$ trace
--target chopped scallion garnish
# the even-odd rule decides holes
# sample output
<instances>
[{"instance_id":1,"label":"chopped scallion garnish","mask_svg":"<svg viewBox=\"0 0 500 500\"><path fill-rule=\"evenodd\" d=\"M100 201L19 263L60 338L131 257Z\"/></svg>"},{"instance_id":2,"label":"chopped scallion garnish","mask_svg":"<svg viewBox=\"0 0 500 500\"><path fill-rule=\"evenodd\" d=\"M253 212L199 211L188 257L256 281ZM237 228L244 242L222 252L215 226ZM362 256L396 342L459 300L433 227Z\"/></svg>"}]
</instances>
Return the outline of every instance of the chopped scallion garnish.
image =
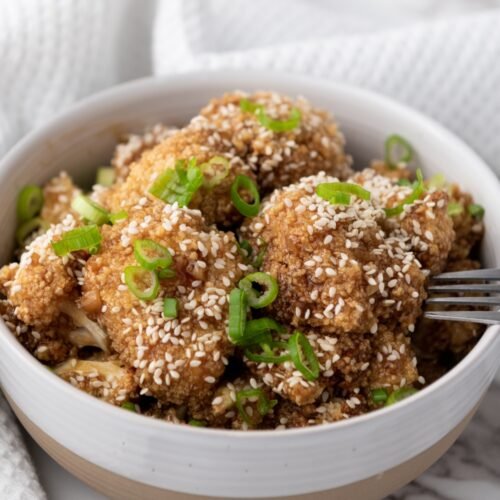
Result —
<instances>
[{"instance_id":1,"label":"chopped scallion garnish","mask_svg":"<svg viewBox=\"0 0 500 500\"><path fill-rule=\"evenodd\" d=\"M163 309L163 313L164 317L169 318L177 318L178 314L178 300L175 298L168 298L164 299Z\"/></svg>"},{"instance_id":2,"label":"chopped scallion garnish","mask_svg":"<svg viewBox=\"0 0 500 500\"><path fill-rule=\"evenodd\" d=\"M395 134L388 137L385 142L385 162L390 169L396 169L399 164L407 164L413 159L413 150L411 144L399 135Z\"/></svg>"},{"instance_id":3,"label":"chopped scallion garnish","mask_svg":"<svg viewBox=\"0 0 500 500\"><path fill-rule=\"evenodd\" d=\"M277 404L277 400L269 400L269 399L262 389L251 389L238 391L236 394L236 406L241 417L247 425L251 425L252 420L245 407L245 403L248 401L253 402L257 402L257 409L260 415L263 416L267 415L272 408Z\"/></svg>"},{"instance_id":4,"label":"chopped scallion garnish","mask_svg":"<svg viewBox=\"0 0 500 500\"><path fill-rule=\"evenodd\" d=\"M83 250L85 250L92 254L98 252L102 238L98 228L95 224L77 228L69 231L63 234L60 240L52 242L52 246L57 256L64 256L72 252Z\"/></svg>"},{"instance_id":5,"label":"chopped scallion garnish","mask_svg":"<svg viewBox=\"0 0 500 500\"><path fill-rule=\"evenodd\" d=\"M247 99L242 99L240 102L240 108L245 112L254 113L261 125L270 130L277 133L290 131L296 128L301 123L301 113L299 109L295 107L292 107L288 118L284 120L273 119L267 114L263 105L257 104L252 102Z\"/></svg>"},{"instance_id":6,"label":"chopped scallion garnish","mask_svg":"<svg viewBox=\"0 0 500 500\"><path fill-rule=\"evenodd\" d=\"M20 247L22 246L29 235L42 228L45 232L49 227L51 225L39 217L35 217L21 224L16 231L16 240Z\"/></svg>"},{"instance_id":7,"label":"chopped scallion garnish","mask_svg":"<svg viewBox=\"0 0 500 500\"><path fill-rule=\"evenodd\" d=\"M272 341L262 342L257 345L251 346L245 349L244 354L248 359L257 363L278 364L291 360L290 354L288 352L288 346L287 342L276 341ZM255 351L260 347L260 352ZM284 352L284 354L279 354L279 352Z\"/></svg>"},{"instance_id":8,"label":"chopped scallion garnish","mask_svg":"<svg viewBox=\"0 0 500 500\"><path fill-rule=\"evenodd\" d=\"M172 269L168 268L166 269L159 269L157 272L158 278L161 279L168 279L175 278L176 276L176 271Z\"/></svg>"},{"instance_id":9,"label":"chopped scallion garnish","mask_svg":"<svg viewBox=\"0 0 500 500\"><path fill-rule=\"evenodd\" d=\"M253 249L248 240L243 240L239 242L239 246L242 251L243 255L246 259L249 259L253 253Z\"/></svg>"},{"instance_id":10,"label":"chopped scallion garnish","mask_svg":"<svg viewBox=\"0 0 500 500\"><path fill-rule=\"evenodd\" d=\"M124 269L125 282L131 293L137 297L138 299L146 301L153 300L158 296L159 288L159 280L155 271L145 269L139 266L129 266Z\"/></svg>"},{"instance_id":11,"label":"chopped scallion garnish","mask_svg":"<svg viewBox=\"0 0 500 500\"><path fill-rule=\"evenodd\" d=\"M136 412L136 408L135 404L129 401L125 401L121 406L121 408L135 413Z\"/></svg>"},{"instance_id":12,"label":"chopped scallion garnish","mask_svg":"<svg viewBox=\"0 0 500 500\"><path fill-rule=\"evenodd\" d=\"M250 307L258 309L268 306L275 300L278 295L279 289L277 281L273 276L263 272L257 272L248 275L240 281L238 285L240 289L244 290L247 296ZM264 291L260 291L253 286L256 285Z\"/></svg>"},{"instance_id":13,"label":"chopped scallion garnish","mask_svg":"<svg viewBox=\"0 0 500 500\"><path fill-rule=\"evenodd\" d=\"M229 161L225 158L220 156L215 156L207 162L200 165L201 170L206 179L205 181L205 185L208 189L212 189L221 183L228 175L230 171L230 165Z\"/></svg>"},{"instance_id":14,"label":"chopped scallion garnish","mask_svg":"<svg viewBox=\"0 0 500 500\"><path fill-rule=\"evenodd\" d=\"M134 255L138 263L144 268L148 270L156 270L168 268L172 262L172 257L168 249L162 245L150 239L139 239L134 241Z\"/></svg>"},{"instance_id":15,"label":"chopped scallion garnish","mask_svg":"<svg viewBox=\"0 0 500 500\"><path fill-rule=\"evenodd\" d=\"M322 183L317 186L316 191L317 195L326 200L334 204L343 204L347 205L351 202L351 194L363 200L370 200L371 196L370 192L357 184L345 182L333 182L331 183Z\"/></svg>"},{"instance_id":16,"label":"chopped scallion garnish","mask_svg":"<svg viewBox=\"0 0 500 500\"><path fill-rule=\"evenodd\" d=\"M97 170L96 180L96 184L101 185L107 187L111 186L114 182L116 177L115 169L111 167L102 167Z\"/></svg>"},{"instance_id":17,"label":"chopped scallion garnish","mask_svg":"<svg viewBox=\"0 0 500 500\"><path fill-rule=\"evenodd\" d=\"M184 160L178 160L175 165L175 168L169 168L159 175L149 190L149 192L166 203L172 204L176 202L182 207L187 206L203 183L203 175L201 169L196 164L196 158L191 158L188 163Z\"/></svg>"},{"instance_id":18,"label":"chopped scallion garnish","mask_svg":"<svg viewBox=\"0 0 500 500\"><path fill-rule=\"evenodd\" d=\"M385 406L389 406L396 403L401 401L413 395L419 391L412 387L404 387L399 389L398 389L391 393L388 397L385 403Z\"/></svg>"},{"instance_id":19,"label":"chopped scallion garnish","mask_svg":"<svg viewBox=\"0 0 500 500\"><path fill-rule=\"evenodd\" d=\"M248 305L246 294L243 290L236 288L230 292L229 299L229 321L228 334L230 339L234 344L238 344L242 342L244 338L246 319Z\"/></svg>"},{"instance_id":20,"label":"chopped scallion garnish","mask_svg":"<svg viewBox=\"0 0 500 500\"><path fill-rule=\"evenodd\" d=\"M36 185L28 185L23 187L18 196L16 209L18 222L22 223L28 221L38 215L42 208L44 200L42 189Z\"/></svg>"},{"instance_id":21,"label":"chopped scallion garnish","mask_svg":"<svg viewBox=\"0 0 500 500\"><path fill-rule=\"evenodd\" d=\"M449 216L454 216L459 215L464 212L464 207L461 203L457 202L449 202L447 209L447 212Z\"/></svg>"},{"instance_id":22,"label":"chopped scallion garnish","mask_svg":"<svg viewBox=\"0 0 500 500\"><path fill-rule=\"evenodd\" d=\"M195 427L206 427L207 425L208 424L204 421L195 419L191 419L190 421L189 419L188 425Z\"/></svg>"},{"instance_id":23,"label":"chopped scallion garnish","mask_svg":"<svg viewBox=\"0 0 500 500\"><path fill-rule=\"evenodd\" d=\"M391 217L396 215L400 215L404 210L404 206L412 204L419 199L421 195L425 192L425 187L423 179L423 175L420 169L417 169L416 173L417 179L416 183L413 188L412 192L398 205L389 208L385 208L384 210L387 217Z\"/></svg>"},{"instance_id":24,"label":"chopped scallion garnish","mask_svg":"<svg viewBox=\"0 0 500 500\"><path fill-rule=\"evenodd\" d=\"M382 404L386 402L388 397L388 393L386 389L384 388L376 388L371 391L371 393L372 401L377 404Z\"/></svg>"},{"instance_id":25,"label":"chopped scallion garnish","mask_svg":"<svg viewBox=\"0 0 500 500\"><path fill-rule=\"evenodd\" d=\"M103 207L89 198L88 196L82 195L78 195L72 200L71 208L76 212L84 219L96 225L102 225L109 222L109 212Z\"/></svg>"},{"instance_id":26,"label":"chopped scallion garnish","mask_svg":"<svg viewBox=\"0 0 500 500\"><path fill-rule=\"evenodd\" d=\"M115 224L120 221L128 218L128 213L124 210L117 211L119 212L109 214L109 220L111 224Z\"/></svg>"},{"instance_id":27,"label":"chopped scallion garnish","mask_svg":"<svg viewBox=\"0 0 500 500\"><path fill-rule=\"evenodd\" d=\"M485 211L484 207L478 204L469 204L467 208L469 214L474 217L479 218L483 218Z\"/></svg>"},{"instance_id":28,"label":"chopped scallion garnish","mask_svg":"<svg viewBox=\"0 0 500 500\"><path fill-rule=\"evenodd\" d=\"M260 207L260 195L254 181L249 177L245 175L238 175L233 182L230 189L232 203L241 214L247 217L253 217L258 214ZM240 194L240 189L248 192L252 200L250 203L244 200Z\"/></svg>"},{"instance_id":29,"label":"chopped scallion garnish","mask_svg":"<svg viewBox=\"0 0 500 500\"><path fill-rule=\"evenodd\" d=\"M292 361L297 369L301 372L304 378L309 381L314 381L319 377L320 369L316 355L309 341L305 335L299 331L295 331L288 343L289 350Z\"/></svg>"}]
</instances>

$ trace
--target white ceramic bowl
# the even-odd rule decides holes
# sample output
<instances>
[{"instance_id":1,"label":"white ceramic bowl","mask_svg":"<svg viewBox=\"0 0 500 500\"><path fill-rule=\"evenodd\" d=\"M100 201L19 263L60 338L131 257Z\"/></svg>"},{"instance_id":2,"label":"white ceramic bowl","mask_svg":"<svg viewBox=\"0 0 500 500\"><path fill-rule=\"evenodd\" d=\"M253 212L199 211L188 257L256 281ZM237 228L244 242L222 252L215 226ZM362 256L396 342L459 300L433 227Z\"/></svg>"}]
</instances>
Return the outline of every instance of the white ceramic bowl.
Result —
<instances>
[{"instance_id":1,"label":"white ceramic bowl","mask_svg":"<svg viewBox=\"0 0 500 500\"><path fill-rule=\"evenodd\" d=\"M241 432L177 426L137 415L100 402L60 380L27 353L2 323L0 327L0 382L19 416L36 439L68 468L105 492L122 497L158 498L167 491L232 498L247 497L289 496L335 489L324 498L376 498L410 480L438 458L455 439L490 384L500 360L500 327L490 327L469 355L450 372L417 395L397 405L339 423L298 430ZM408 138L418 152L421 165L427 175L439 172L466 187L486 209L487 232L483 245L484 265L500 267L500 227L494 218L500 198L500 184L479 157L454 136L424 116L380 96L357 89L296 76L254 71L238 72L197 73L158 79L148 79L120 86L85 101L26 138L0 163L0 191L1 261L7 262L11 254L15 222L15 199L20 188L27 183L42 183L64 168L81 183L93 178L95 167L108 161L118 134L160 121L172 124L185 124L210 98L234 89L252 90L270 89L294 96L303 94L317 106L333 111L340 123L359 168L372 158L381 157L383 141L388 134L396 132Z\"/></svg>"}]
</instances>

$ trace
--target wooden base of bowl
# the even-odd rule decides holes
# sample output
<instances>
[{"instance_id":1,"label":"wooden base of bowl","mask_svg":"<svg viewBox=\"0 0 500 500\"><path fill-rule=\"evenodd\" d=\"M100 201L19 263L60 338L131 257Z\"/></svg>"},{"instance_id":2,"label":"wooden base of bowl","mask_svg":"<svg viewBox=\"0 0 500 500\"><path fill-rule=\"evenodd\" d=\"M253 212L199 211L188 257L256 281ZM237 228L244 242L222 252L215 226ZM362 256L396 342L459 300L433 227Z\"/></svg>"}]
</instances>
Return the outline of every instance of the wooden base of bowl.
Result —
<instances>
[{"instance_id":1,"label":"wooden base of bowl","mask_svg":"<svg viewBox=\"0 0 500 500\"><path fill-rule=\"evenodd\" d=\"M57 462L72 474L96 490L112 499L129 500L154 500L158 499L173 500L201 500L209 497L180 493L155 487L121 476L97 466L78 456L55 441L24 415L22 411L8 398L11 407L22 424L35 441ZM433 446L410 460L382 473L357 482L327 491L289 497L295 500L373 500L380 499L393 492L413 480L421 474L446 452L462 432L476 411L476 407L450 432Z\"/></svg>"}]
</instances>

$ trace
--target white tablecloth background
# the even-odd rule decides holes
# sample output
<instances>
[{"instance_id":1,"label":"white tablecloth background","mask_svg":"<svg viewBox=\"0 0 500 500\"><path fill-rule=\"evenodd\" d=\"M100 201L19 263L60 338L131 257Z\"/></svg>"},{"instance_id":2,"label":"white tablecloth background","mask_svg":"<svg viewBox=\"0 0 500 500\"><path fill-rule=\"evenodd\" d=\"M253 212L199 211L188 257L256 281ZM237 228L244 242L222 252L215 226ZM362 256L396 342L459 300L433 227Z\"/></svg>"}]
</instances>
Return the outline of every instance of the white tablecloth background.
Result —
<instances>
[{"instance_id":1,"label":"white tablecloth background","mask_svg":"<svg viewBox=\"0 0 500 500\"><path fill-rule=\"evenodd\" d=\"M98 0L0 0L0 156L8 151L24 134L84 96L122 81L151 74L165 74L195 69L242 68L266 68L316 76L366 87L394 97L434 117L466 140L496 171L500 172L500 11L500 0L312 0ZM0 407L0 499L35 499L44 497L11 415L2 401Z\"/></svg>"}]
</instances>

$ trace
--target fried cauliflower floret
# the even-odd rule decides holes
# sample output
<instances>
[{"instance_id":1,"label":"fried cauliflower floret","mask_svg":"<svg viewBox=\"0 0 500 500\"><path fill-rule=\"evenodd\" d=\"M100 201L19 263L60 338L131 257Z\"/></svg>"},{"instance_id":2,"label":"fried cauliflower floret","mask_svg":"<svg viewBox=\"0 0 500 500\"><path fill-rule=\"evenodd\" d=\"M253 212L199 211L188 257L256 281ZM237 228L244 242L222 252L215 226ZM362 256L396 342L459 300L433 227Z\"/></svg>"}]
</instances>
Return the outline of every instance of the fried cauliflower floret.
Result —
<instances>
[{"instance_id":1,"label":"fried cauliflower floret","mask_svg":"<svg viewBox=\"0 0 500 500\"><path fill-rule=\"evenodd\" d=\"M386 177L396 182L404 180L410 180L411 176L411 171L403 164L398 165L394 168L391 168L386 162L379 160L375 160L371 162L370 168L377 174Z\"/></svg>"},{"instance_id":2,"label":"fried cauliflower floret","mask_svg":"<svg viewBox=\"0 0 500 500\"><path fill-rule=\"evenodd\" d=\"M384 387L394 389L415 383L418 379L419 375L416 366L416 358L413 350L411 346L411 338L401 333L396 333L386 328L382 327L373 338L372 345L372 350L373 354L367 376L368 388L373 389Z\"/></svg>"},{"instance_id":3,"label":"fried cauliflower floret","mask_svg":"<svg viewBox=\"0 0 500 500\"><path fill-rule=\"evenodd\" d=\"M22 345L40 361L50 365L64 361L75 350L66 337L66 333L70 331L72 327L70 320L64 316L60 316L57 321L49 326L39 328L35 328L20 321L14 313L14 307L6 300L0 300L0 314L7 327L17 338Z\"/></svg>"},{"instance_id":4,"label":"fried cauliflower floret","mask_svg":"<svg viewBox=\"0 0 500 500\"><path fill-rule=\"evenodd\" d=\"M199 209L209 224L217 223L223 226L229 226L241 220L241 216L231 203L230 188L237 175L243 174L253 178L250 167L243 163L241 159L234 155L233 150L230 146L230 136L228 132L219 131L204 119L199 117L192 120L190 124L177 132L152 149L144 152L140 159L130 166L130 173L125 182L116 186L109 194L107 202L111 211L127 210L137 205L143 198L156 199L149 191L155 179L167 169L174 169L177 161L183 160L187 162L194 157L204 176L204 183L198 190L189 204L190 208ZM203 165L211 160L216 162L207 167ZM224 158L227 162L215 161L214 158Z\"/></svg>"},{"instance_id":5,"label":"fried cauliflower floret","mask_svg":"<svg viewBox=\"0 0 500 500\"><path fill-rule=\"evenodd\" d=\"M227 356L234 350L227 336L228 294L240 279L246 267L242 262L234 234L221 232L206 225L199 211L165 204L158 201L149 201L143 206L130 210L128 219L113 226L103 226L101 251L88 260L85 270L82 301L89 293L102 304L96 318L106 329L115 351L119 353L122 361L136 370L136 376L142 389L141 393L154 396L164 403L180 404L206 400L213 392L217 381L224 371ZM169 249L173 257L172 269L176 272L176 277L161 280L160 292L155 300L143 302L135 297L124 282L123 272L126 267L137 265L133 251L133 242L138 239L150 239ZM166 297L178 299L178 318L166 319L163 314L163 301Z\"/></svg>"},{"instance_id":6,"label":"fried cauliflower floret","mask_svg":"<svg viewBox=\"0 0 500 500\"><path fill-rule=\"evenodd\" d=\"M462 191L456 184L449 186L450 200L462 208L460 212L451 216L455 233L455 236L449 256L450 259L458 261L466 259L482 239L484 232L484 224L481 217L475 217L469 213L469 208L474 201L471 195Z\"/></svg>"},{"instance_id":7,"label":"fried cauliflower floret","mask_svg":"<svg viewBox=\"0 0 500 500\"><path fill-rule=\"evenodd\" d=\"M77 285L74 268L75 264L75 256L58 257L54 252L51 243L57 239L65 232L73 228L76 222L69 214L61 224L53 226L44 234L36 238L22 255L14 276L6 287L8 300L15 308L15 316L25 324L40 328L49 325L55 321L60 313L62 303L72 298Z\"/></svg>"},{"instance_id":8,"label":"fried cauliflower floret","mask_svg":"<svg viewBox=\"0 0 500 500\"><path fill-rule=\"evenodd\" d=\"M63 221L67 214L72 214L75 219L79 218L77 214L71 209L71 204L74 197L81 193L81 190L74 185L72 180L66 172L61 172L59 175L51 179L43 188L44 202L40 217L51 224L58 224Z\"/></svg>"},{"instance_id":9,"label":"fried cauliflower floret","mask_svg":"<svg viewBox=\"0 0 500 500\"><path fill-rule=\"evenodd\" d=\"M385 216L383 211L374 207L370 202L353 197L351 205L335 205L319 197L315 191L317 184L338 180L321 174L317 176L302 179L300 183L278 190L264 203L258 216L246 222L241 229L242 236L248 239L254 247L266 247L261 270L275 276L279 285L279 296L268 309L282 322L300 328L321 328L324 333L365 333L376 330L379 318L386 322L391 321L405 329L415 323L424 294L424 276L412 253L402 249L398 237L386 237L382 226Z\"/></svg>"},{"instance_id":10,"label":"fried cauliflower floret","mask_svg":"<svg viewBox=\"0 0 500 500\"><path fill-rule=\"evenodd\" d=\"M134 375L132 370L121 365L119 361L115 360L98 361L92 360L82 360L71 358L54 368L54 373L61 378L67 381L76 387L91 395L114 405L120 405L127 400L136 397L138 392L138 387L134 379Z\"/></svg>"},{"instance_id":11,"label":"fried cauliflower floret","mask_svg":"<svg viewBox=\"0 0 500 500\"><path fill-rule=\"evenodd\" d=\"M144 151L151 149L175 133L178 129L174 127L168 127L161 123L158 123L153 126L148 128L141 134L126 134L121 141L116 147L110 164L115 168L116 177L115 181L118 183L124 182L130 172L130 165L139 160Z\"/></svg>"},{"instance_id":12,"label":"fried cauliflower floret","mask_svg":"<svg viewBox=\"0 0 500 500\"><path fill-rule=\"evenodd\" d=\"M296 182L302 177L315 174L321 171L345 179L351 172L350 168L351 160L344 150L344 136L329 113L312 107L310 103L302 97L295 100L272 92L260 92L250 95L239 92L233 92L212 100L200 113L204 117L219 130L231 130L230 141L236 150L236 154L247 162L257 174L258 184L265 192ZM290 131L275 132L263 126L254 114L241 109L240 104L243 98L264 107L266 115L276 120L287 120L293 108L297 108L300 112L301 118L299 124Z\"/></svg>"},{"instance_id":13,"label":"fried cauliflower floret","mask_svg":"<svg viewBox=\"0 0 500 500\"><path fill-rule=\"evenodd\" d=\"M255 377L282 397L291 401L299 406L304 406L315 402L327 387L336 387L340 390L351 390L359 385L359 379L365 376L371 351L369 338L344 335L336 337L309 332L306 336L313 349L320 366L320 375L318 379L311 381L306 380L303 375L290 360L279 364L258 363L245 358L246 364ZM284 334L276 339L286 342L289 338L289 334ZM286 351L276 351L277 355L286 354Z\"/></svg>"},{"instance_id":14,"label":"fried cauliflower floret","mask_svg":"<svg viewBox=\"0 0 500 500\"><path fill-rule=\"evenodd\" d=\"M432 190L424 193L421 198L405 206L401 214L386 218L384 225L387 232L399 239L405 250L414 253L424 269L429 270L431 274L436 274L442 271L445 267L455 236L452 218L447 214L449 197L445 190ZM389 178L378 174L372 169L366 169L353 175L352 181L360 184L372 193L373 204L378 208L389 208L399 206L406 197L412 193L412 187L398 185Z\"/></svg>"}]
</instances>

